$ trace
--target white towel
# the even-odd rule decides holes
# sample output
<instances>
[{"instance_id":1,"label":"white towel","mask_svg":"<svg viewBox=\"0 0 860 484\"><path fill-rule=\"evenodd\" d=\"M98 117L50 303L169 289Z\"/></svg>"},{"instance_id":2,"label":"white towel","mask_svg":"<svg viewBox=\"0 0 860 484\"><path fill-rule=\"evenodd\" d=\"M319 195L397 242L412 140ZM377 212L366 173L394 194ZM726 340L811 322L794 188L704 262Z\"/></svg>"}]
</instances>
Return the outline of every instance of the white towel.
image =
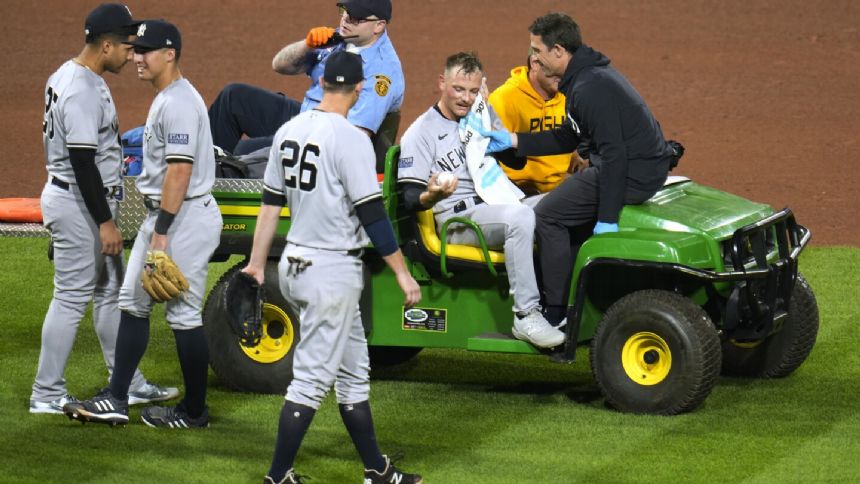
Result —
<instances>
[{"instance_id":1,"label":"white towel","mask_svg":"<svg viewBox=\"0 0 860 484\"><path fill-rule=\"evenodd\" d=\"M461 124L459 134L465 146L467 168L474 183L475 190L484 202L491 205L500 204L518 204L525 194L510 181L493 156L485 156L485 152L490 140L482 135L470 126ZM486 103L479 93L471 110L483 123L484 128L488 130L492 129L491 116Z\"/></svg>"}]
</instances>

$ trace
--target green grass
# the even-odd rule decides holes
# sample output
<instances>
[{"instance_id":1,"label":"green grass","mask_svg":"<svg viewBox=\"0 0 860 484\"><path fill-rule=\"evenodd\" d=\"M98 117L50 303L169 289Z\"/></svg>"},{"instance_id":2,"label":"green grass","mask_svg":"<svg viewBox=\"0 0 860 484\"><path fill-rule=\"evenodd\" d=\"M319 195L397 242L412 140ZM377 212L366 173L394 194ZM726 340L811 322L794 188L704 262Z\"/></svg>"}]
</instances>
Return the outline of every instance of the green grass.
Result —
<instances>
[{"instance_id":1,"label":"green grass","mask_svg":"<svg viewBox=\"0 0 860 484\"><path fill-rule=\"evenodd\" d=\"M402 468L423 473L427 483L600 482L855 482L860 480L860 409L860 335L855 326L860 317L857 276L860 271L860 250L851 248L811 248L802 257L801 268L816 291L821 313L820 339L806 363L790 378L772 381L722 378L703 406L691 414L669 417L624 415L605 408L589 372L586 349L580 349L576 365L557 366L538 356L481 354L449 350L426 350L410 363L374 373L372 400L379 440L384 452L403 452ZM271 460L281 396L228 393L211 374L209 400L213 426L206 431L159 431L140 424L137 409L131 410L132 424L119 428L73 422L57 416L29 415L27 404L39 354L41 324L52 292L52 267L45 257L46 239L0 239L5 260L0 278L0 335L0 446L0 482L260 482ZM332 395L314 420L297 459L297 469L317 483L360 482L361 464L341 424ZM87 398L106 383L106 373L89 316L82 323L66 373L70 392ZM141 366L148 378L163 384L182 385L173 339L160 310L153 321L151 343ZM212 265L212 280L230 264Z\"/></svg>"}]
</instances>

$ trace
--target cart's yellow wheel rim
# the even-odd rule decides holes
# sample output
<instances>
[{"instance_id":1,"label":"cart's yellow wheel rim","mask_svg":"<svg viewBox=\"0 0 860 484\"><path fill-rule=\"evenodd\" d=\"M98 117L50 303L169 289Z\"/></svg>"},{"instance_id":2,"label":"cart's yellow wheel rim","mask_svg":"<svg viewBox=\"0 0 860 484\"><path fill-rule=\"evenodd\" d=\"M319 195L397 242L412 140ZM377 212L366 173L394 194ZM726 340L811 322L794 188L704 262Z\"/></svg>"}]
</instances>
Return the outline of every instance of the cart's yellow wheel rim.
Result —
<instances>
[{"instance_id":1,"label":"cart's yellow wheel rim","mask_svg":"<svg viewBox=\"0 0 860 484\"><path fill-rule=\"evenodd\" d=\"M265 302L262 311L262 337L259 344L254 347L239 346L249 358L259 363L273 363L279 361L290 352L293 346L295 332L293 323L288 315L279 307Z\"/></svg>"},{"instance_id":2,"label":"cart's yellow wheel rim","mask_svg":"<svg viewBox=\"0 0 860 484\"><path fill-rule=\"evenodd\" d=\"M623 346L621 356L623 368L630 379L639 384L647 386L658 384L664 380L670 372L672 360L669 346L660 336L649 332L638 332L630 337Z\"/></svg>"}]
</instances>

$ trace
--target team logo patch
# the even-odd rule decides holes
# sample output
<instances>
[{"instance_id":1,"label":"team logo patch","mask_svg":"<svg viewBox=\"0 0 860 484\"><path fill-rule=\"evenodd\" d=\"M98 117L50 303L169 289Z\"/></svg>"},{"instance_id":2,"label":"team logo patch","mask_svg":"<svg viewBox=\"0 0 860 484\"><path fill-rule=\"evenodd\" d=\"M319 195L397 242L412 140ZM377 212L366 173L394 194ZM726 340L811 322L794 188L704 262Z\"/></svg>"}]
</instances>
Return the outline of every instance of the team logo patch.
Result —
<instances>
[{"instance_id":1,"label":"team logo patch","mask_svg":"<svg viewBox=\"0 0 860 484\"><path fill-rule=\"evenodd\" d=\"M398 168L409 168L413 166L413 157L406 157L404 158L400 158L398 162Z\"/></svg>"},{"instance_id":2,"label":"team logo patch","mask_svg":"<svg viewBox=\"0 0 860 484\"><path fill-rule=\"evenodd\" d=\"M375 92L381 97L383 97L387 95L389 91L390 87L392 81L387 77L383 75L375 75L376 82L374 88Z\"/></svg>"},{"instance_id":3,"label":"team logo patch","mask_svg":"<svg viewBox=\"0 0 860 484\"><path fill-rule=\"evenodd\" d=\"M180 133L168 133L168 144L174 144L189 145L189 135Z\"/></svg>"}]
</instances>

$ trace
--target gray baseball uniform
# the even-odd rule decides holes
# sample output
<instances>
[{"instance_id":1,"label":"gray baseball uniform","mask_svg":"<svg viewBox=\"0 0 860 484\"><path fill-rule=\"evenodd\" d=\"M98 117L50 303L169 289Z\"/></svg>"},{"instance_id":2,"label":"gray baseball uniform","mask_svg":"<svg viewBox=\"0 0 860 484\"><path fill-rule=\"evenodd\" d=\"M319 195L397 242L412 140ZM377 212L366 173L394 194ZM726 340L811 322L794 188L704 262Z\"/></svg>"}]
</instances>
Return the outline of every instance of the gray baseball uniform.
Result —
<instances>
[{"instance_id":1,"label":"gray baseball uniform","mask_svg":"<svg viewBox=\"0 0 860 484\"><path fill-rule=\"evenodd\" d=\"M504 249L506 268L514 301L513 308L514 312L525 312L539 306L539 298L534 271L533 256L534 213L532 208L537 200L530 200L524 204L489 205L482 202L477 194L466 164L465 148L460 139L458 121L447 119L435 105L424 113L407 129L401 140L398 167L398 183L412 183L426 186L433 173L450 172L458 178L458 187L451 196L438 202L433 209L438 228L448 219L456 216L471 219L481 227L486 242L491 249ZM478 246L479 242L474 232L463 225L454 223L449 228L448 243ZM502 129L500 120L491 108L491 113L494 129Z\"/></svg>"},{"instance_id":2,"label":"gray baseball uniform","mask_svg":"<svg viewBox=\"0 0 860 484\"><path fill-rule=\"evenodd\" d=\"M43 323L41 349L37 373L30 398L41 403L56 400L67 393L64 371L81 321L89 301L93 299L93 320L108 370L112 372L119 317L117 298L123 274L122 256L106 256L102 254L98 227L89 212L77 186L69 155L69 148L95 149L95 162L107 191L108 205L115 220L119 216L115 196L121 183L121 148L119 143L117 113L108 87L103 78L70 59L51 75L46 85L43 137L48 179L41 196L41 208L45 225L51 233L54 250L54 294ZM134 392L147 382L137 370L130 387Z\"/></svg>"},{"instance_id":3,"label":"gray baseball uniform","mask_svg":"<svg viewBox=\"0 0 860 484\"><path fill-rule=\"evenodd\" d=\"M382 197L374 170L374 154L369 138L341 115L312 110L301 114L286 124L276 133L264 178L264 189L285 197L291 212L291 226L279 265L279 281L281 290L293 310L299 315L302 337L295 350L293 368L294 376L286 395L287 400L317 409L334 383L338 402L342 404L358 403L367 400L369 395L369 359L358 304L363 285L361 251L369 240L356 215L355 206Z\"/></svg>"},{"instance_id":4,"label":"gray baseball uniform","mask_svg":"<svg viewBox=\"0 0 860 484\"><path fill-rule=\"evenodd\" d=\"M140 280L151 238L155 227L168 158L194 164L185 199L167 233L168 243L167 251L188 280L190 287L183 297L166 302L166 318L172 329L187 329L202 326L201 312L206 288L209 260L219 243L223 222L217 203L210 193L215 177L215 160L206 107L200 95L185 78L175 81L158 93L150 108L144 132L142 173L137 180L138 189L148 200L150 211L140 228L129 258L127 272L120 292L119 307L137 317L148 317L153 303L149 295L143 290Z\"/></svg>"}]
</instances>

